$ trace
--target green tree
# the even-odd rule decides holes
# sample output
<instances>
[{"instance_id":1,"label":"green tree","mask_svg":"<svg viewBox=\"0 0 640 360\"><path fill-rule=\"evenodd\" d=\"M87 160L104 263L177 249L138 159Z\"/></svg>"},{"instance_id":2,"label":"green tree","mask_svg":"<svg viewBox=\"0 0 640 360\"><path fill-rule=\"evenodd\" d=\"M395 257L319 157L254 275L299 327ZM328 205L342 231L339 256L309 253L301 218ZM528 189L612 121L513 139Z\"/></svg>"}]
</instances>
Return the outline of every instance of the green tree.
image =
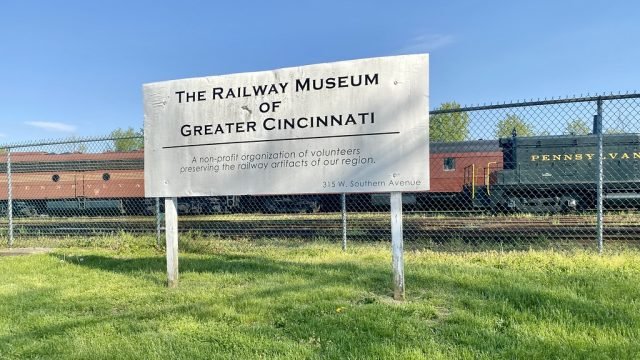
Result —
<instances>
[{"instance_id":1,"label":"green tree","mask_svg":"<svg viewBox=\"0 0 640 360\"><path fill-rule=\"evenodd\" d=\"M604 131L605 134L622 134L627 133L623 130L618 128L609 128Z\"/></svg>"},{"instance_id":2,"label":"green tree","mask_svg":"<svg viewBox=\"0 0 640 360\"><path fill-rule=\"evenodd\" d=\"M504 119L499 121L497 125L496 131L496 135L498 138L511 137L514 129L516 130L517 136L533 136L534 134L533 128L526 122L516 115L510 114Z\"/></svg>"},{"instance_id":3,"label":"green tree","mask_svg":"<svg viewBox=\"0 0 640 360\"><path fill-rule=\"evenodd\" d=\"M591 129L589 125L585 121L580 119L575 119L577 120L570 121L566 126L565 134L582 135L586 135L591 133Z\"/></svg>"},{"instance_id":4,"label":"green tree","mask_svg":"<svg viewBox=\"0 0 640 360\"><path fill-rule=\"evenodd\" d=\"M75 136L72 136L67 139L69 142L65 144L61 145L62 147L62 151L64 152L79 153L86 153L87 151L87 146L85 142L79 138Z\"/></svg>"},{"instance_id":5,"label":"green tree","mask_svg":"<svg viewBox=\"0 0 640 360\"><path fill-rule=\"evenodd\" d=\"M144 145L143 133L142 129L136 131L131 127L127 128L129 129L124 130L119 128L111 132L110 137L113 138L115 151L132 151L142 149Z\"/></svg>"},{"instance_id":6,"label":"green tree","mask_svg":"<svg viewBox=\"0 0 640 360\"><path fill-rule=\"evenodd\" d=\"M466 112L450 112L452 113L437 114L430 117L429 122L429 137L431 141L462 141L468 138L469 116ZM460 109L460 105L455 102L442 103L436 110L451 110Z\"/></svg>"}]
</instances>

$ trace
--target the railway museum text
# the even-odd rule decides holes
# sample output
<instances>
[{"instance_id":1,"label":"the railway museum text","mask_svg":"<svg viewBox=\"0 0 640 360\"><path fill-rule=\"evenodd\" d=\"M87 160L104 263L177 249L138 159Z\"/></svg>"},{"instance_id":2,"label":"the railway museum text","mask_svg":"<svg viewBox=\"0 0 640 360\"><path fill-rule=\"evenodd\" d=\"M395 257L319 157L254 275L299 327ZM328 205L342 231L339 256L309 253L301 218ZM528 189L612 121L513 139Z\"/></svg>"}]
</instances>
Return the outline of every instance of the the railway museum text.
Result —
<instances>
[{"instance_id":1,"label":"the railway museum text","mask_svg":"<svg viewBox=\"0 0 640 360\"><path fill-rule=\"evenodd\" d=\"M235 87L213 87L207 90L182 90L173 92L178 104L184 104L208 101L223 101L229 99L260 97L262 102L254 110L246 105L240 108L250 114L257 113L263 114L260 120L238 121L234 119L200 119L197 124L188 123L181 125L179 132L182 137L197 137L222 135L236 133L247 133L261 131L271 131L350 126L361 126L375 123L375 113L371 111L360 111L351 113L309 114L301 114L297 116L290 114L285 117L273 115L279 112L287 112L281 109L284 100L274 100L276 96L294 93L364 87L377 86L380 78L378 73L331 77L295 79L291 82L283 82Z\"/></svg>"},{"instance_id":2,"label":"the railway museum text","mask_svg":"<svg viewBox=\"0 0 640 360\"><path fill-rule=\"evenodd\" d=\"M286 82L284 83L278 83L237 87L233 88L213 87L210 92L206 90L191 91L183 90L175 92L179 103L197 102L211 100L223 100L233 98L253 97L271 95L286 94L290 84ZM317 79L307 78L294 80L295 86L293 86L295 92L327 90L351 87L378 85L379 79L379 73L372 74L364 74L322 78Z\"/></svg>"}]
</instances>

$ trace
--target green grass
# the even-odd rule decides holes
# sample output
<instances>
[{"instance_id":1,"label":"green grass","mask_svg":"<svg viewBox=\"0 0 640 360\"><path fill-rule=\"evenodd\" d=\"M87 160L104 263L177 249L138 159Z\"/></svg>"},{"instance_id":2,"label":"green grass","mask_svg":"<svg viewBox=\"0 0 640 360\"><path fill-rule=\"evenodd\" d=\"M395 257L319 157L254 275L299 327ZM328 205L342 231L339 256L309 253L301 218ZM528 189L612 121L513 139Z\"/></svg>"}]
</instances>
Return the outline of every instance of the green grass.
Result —
<instances>
[{"instance_id":1,"label":"green grass","mask_svg":"<svg viewBox=\"0 0 640 360\"><path fill-rule=\"evenodd\" d=\"M44 358L75 359L247 359L264 358L301 359L459 359L608 359L640 358L640 253L628 249L602 255L581 251L570 252L536 251L507 253L493 252L440 253L415 250L405 253L407 302L392 301L389 244L352 244L344 254L338 244L289 240L231 241L189 239L181 244L179 288L167 289L164 254L153 246L155 238L129 238L84 243L85 247L60 248L51 254L0 258L0 359Z\"/></svg>"}]
</instances>

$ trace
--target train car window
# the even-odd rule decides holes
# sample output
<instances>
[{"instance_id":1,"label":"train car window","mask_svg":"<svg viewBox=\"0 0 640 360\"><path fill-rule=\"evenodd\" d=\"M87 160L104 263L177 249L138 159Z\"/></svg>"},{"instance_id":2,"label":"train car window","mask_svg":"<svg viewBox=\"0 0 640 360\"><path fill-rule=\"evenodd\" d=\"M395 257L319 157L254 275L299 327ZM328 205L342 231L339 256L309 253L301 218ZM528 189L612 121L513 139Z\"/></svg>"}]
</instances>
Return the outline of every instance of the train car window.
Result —
<instances>
[{"instance_id":1,"label":"train car window","mask_svg":"<svg viewBox=\"0 0 640 360\"><path fill-rule=\"evenodd\" d=\"M54 182L58 182L60 180L60 176L58 174L54 174L52 177L52 181Z\"/></svg>"},{"instance_id":2,"label":"train car window","mask_svg":"<svg viewBox=\"0 0 640 360\"><path fill-rule=\"evenodd\" d=\"M444 161L444 170L447 171L454 171L455 169L455 158L445 158Z\"/></svg>"},{"instance_id":3,"label":"train car window","mask_svg":"<svg viewBox=\"0 0 640 360\"><path fill-rule=\"evenodd\" d=\"M110 180L110 174L108 173L103 173L102 178L105 182L106 181Z\"/></svg>"}]
</instances>

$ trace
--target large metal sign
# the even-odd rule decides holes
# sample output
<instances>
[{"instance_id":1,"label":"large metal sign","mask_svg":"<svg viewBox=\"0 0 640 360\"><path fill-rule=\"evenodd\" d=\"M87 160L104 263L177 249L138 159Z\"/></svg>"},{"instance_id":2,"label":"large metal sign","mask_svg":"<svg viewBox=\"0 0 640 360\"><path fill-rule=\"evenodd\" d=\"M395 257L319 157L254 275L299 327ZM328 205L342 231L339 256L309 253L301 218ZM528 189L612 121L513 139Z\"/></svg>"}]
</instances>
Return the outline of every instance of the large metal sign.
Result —
<instances>
[{"instance_id":1,"label":"large metal sign","mask_svg":"<svg viewBox=\"0 0 640 360\"><path fill-rule=\"evenodd\" d=\"M261 194L277 194L423 191L429 188L428 139L428 54L374 58L305 66L268 71L168 81L144 85L145 181L145 196L156 197Z\"/></svg>"}]
</instances>

